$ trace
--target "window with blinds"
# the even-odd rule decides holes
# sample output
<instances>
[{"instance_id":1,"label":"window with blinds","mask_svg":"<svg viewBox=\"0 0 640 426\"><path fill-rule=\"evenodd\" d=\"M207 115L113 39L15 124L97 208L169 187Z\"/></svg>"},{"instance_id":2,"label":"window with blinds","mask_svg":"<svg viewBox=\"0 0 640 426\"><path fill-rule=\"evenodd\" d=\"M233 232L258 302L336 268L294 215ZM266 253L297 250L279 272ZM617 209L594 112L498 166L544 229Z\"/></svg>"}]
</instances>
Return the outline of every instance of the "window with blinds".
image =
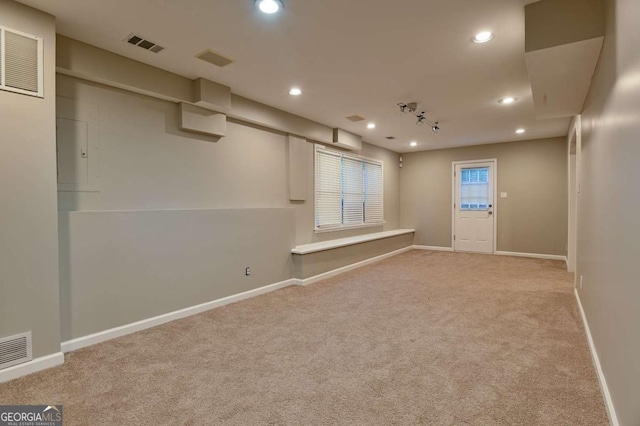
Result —
<instances>
[{"instance_id":1,"label":"window with blinds","mask_svg":"<svg viewBox=\"0 0 640 426\"><path fill-rule=\"evenodd\" d=\"M489 210L489 204L490 187L489 178L489 167L482 167L480 168L462 168L461 173L460 198L460 210Z\"/></svg>"},{"instance_id":2,"label":"window with blinds","mask_svg":"<svg viewBox=\"0 0 640 426\"><path fill-rule=\"evenodd\" d=\"M384 223L383 212L383 176L382 163L378 161L329 150L321 146L316 146L315 176L315 226L317 230L336 228L344 228L380 224Z\"/></svg>"},{"instance_id":3,"label":"window with blinds","mask_svg":"<svg viewBox=\"0 0 640 426\"><path fill-rule=\"evenodd\" d=\"M27 34L0 26L0 89L33 96L43 97L43 43L42 38Z\"/></svg>"}]
</instances>

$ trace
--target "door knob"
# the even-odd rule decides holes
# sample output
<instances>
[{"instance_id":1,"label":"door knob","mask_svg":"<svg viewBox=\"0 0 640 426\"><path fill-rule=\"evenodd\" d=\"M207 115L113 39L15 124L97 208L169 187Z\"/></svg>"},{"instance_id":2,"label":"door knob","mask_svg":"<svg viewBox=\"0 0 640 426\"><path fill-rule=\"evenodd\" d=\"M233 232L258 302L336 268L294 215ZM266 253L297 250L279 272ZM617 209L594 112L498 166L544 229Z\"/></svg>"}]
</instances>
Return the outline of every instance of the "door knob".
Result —
<instances>
[{"instance_id":1,"label":"door knob","mask_svg":"<svg viewBox=\"0 0 640 426\"><path fill-rule=\"evenodd\" d=\"M491 215L494 213L492 211L488 211L488 214Z\"/></svg>"}]
</instances>

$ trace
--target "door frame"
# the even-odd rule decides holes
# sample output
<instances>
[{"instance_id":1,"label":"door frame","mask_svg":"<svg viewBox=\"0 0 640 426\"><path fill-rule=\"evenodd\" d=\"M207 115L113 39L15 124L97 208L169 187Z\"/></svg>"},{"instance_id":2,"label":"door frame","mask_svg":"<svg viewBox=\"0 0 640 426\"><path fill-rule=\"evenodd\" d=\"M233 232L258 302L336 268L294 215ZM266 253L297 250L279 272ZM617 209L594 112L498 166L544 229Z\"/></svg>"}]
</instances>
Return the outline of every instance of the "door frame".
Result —
<instances>
[{"instance_id":1,"label":"door frame","mask_svg":"<svg viewBox=\"0 0 640 426\"><path fill-rule=\"evenodd\" d=\"M452 180L451 217L451 246L453 251L455 251L455 224L456 182L456 178L455 173L457 165L480 163L492 163L493 175L493 182L492 186L493 196L493 243L492 254L496 254L497 250L497 239L498 195L497 189L498 173L498 162L497 158L491 158L489 159L466 160L452 161L452 165L451 176Z\"/></svg>"},{"instance_id":2,"label":"door frame","mask_svg":"<svg viewBox=\"0 0 640 426\"><path fill-rule=\"evenodd\" d=\"M568 161L568 213L567 268L568 272L574 272L574 287L578 286L576 277L577 263L578 220L578 205L580 196L581 176L580 170L582 143L581 142L581 115L576 115L572 120L569 129L567 149ZM572 163L571 155L575 155L575 162ZM574 180L571 179L573 170Z\"/></svg>"}]
</instances>

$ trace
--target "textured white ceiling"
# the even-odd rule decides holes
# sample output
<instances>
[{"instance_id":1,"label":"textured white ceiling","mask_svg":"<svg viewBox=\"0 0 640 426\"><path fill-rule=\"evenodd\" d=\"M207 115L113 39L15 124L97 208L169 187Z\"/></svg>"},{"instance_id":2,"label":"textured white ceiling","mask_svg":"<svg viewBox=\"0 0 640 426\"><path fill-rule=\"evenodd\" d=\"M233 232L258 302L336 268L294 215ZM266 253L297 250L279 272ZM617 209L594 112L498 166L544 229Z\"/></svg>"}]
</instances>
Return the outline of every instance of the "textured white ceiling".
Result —
<instances>
[{"instance_id":1,"label":"textured white ceiling","mask_svg":"<svg viewBox=\"0 0 640 426\"><path fill-rule=\"evenodd\" d=\"M22 0L26 4L56 15L59 33L151 65L191 78L202 77L230 86L235 93L334 127L339 127L363 135L365 141L401 152L566 135L569 118L536 121L524 57L524 6L531 0L321 0L285 0L284 10L276 15L264 15L255 8L252 0ZM441 132L433 136L428 126L417 127L413 116L400 114L397 103L417 101L430 120L440 122ZM208 48L234 59L235 63L224 68L218 68L196 59L194 55ZM122 41L130 33L139 34L165 47L161 53L153 54ZM496 32L496 38L490 43L480 45L469 42L473 34L486 29ZM352 123L344 118L357 113L378 124L375 130L367 130L366 122ZM519 98L517 103L509 106L499 105L498 100L507 95ZM297 98L288 95L289 87L299 85L305 93ZM520 127L528 129L526 135L515 135L514 130ZM412 139L420 143L415 149L408 146ZM393 135L398 139L389 142L385 137Z\"/></svg>"}]
</instances>

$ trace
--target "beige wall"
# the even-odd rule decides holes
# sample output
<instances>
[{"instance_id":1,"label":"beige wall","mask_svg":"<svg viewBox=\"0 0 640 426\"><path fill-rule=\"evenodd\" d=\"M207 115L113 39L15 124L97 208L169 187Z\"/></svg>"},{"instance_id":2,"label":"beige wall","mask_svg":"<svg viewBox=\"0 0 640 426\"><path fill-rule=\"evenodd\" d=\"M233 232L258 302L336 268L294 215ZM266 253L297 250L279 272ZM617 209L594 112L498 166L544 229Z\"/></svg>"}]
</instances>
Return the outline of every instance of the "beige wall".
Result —
<instances>
[{"instance_id":1,"label":"beige wall","mask_svg":"<svg viewBox=\"0 0 640 426\"><path fill-rule=\"evenodd\" d=\"M268 285L288 280L292 277L292 258L290 251L294 239L293 212L290 208L246 208L239 209L153 210L123 211L88 211L61 213L61 281L62 341L68 340L236 294ZM245 276L245 267L251 267L251 276Z\"/></svg>"},{"instance_id":2,"label":"beige wall","mask_svg":"<svg viewBox=\"0 0 640 426\"><path fill-rule=\"evenodd\" d=\"M496 199L498 207L497 228L497 250L502 251L558 255L566 255L567 226L567 154L565 138L524 141L412 153L403 155L404 166L401 172L401 228L416 228L415 244L428 246L451 247L452 175L452 161L498 158L498 192L508 192L508 199Z\"/></svg>"},{"instance_id":3,"label":"beige wall","mask_svg":"<svg viewBox=\"0 0 640 426\"><path fill-rule=\"evenodd\" d=\"M640 270L638 263L640 256L640 227L638 220L640 201L637 179L640 154L640 37L638 22L640 3L636 0L608 0L607 5L607 29L601 58L582 117L582 154L580 163L581 187L578 202L578 229L577 276L583 275L583 288L579 292L595 345L617 414L620 425L640 425L640 308Z\"/></svg>"},{"instance_id":4,"label":"beige wall","mask_svg":"<svg viewBox=\"0 0 640 426\"><path fill-rule=\"evenodd\" d=\"M65 211L84 210L118 210L286 207L287 203L285 136L233 123L227 125L228 136L215 143L213 138L183 132L178 129L179 108L177 104L95 84L58 74L58 95L97 106L98 112L99 164L99 192L59 192L60 209Z\"/></svg>"},{"instance_id":5,"label":"beige wall","mask_svg":"<svg viewBox=\"0 0 640 426\"><path fill-rule=\"evenodd\" d=\"M33 356L39 357L60 351L57 231L55 140L55 21L53 17L12 1L0 0L0 25L42 37L44 41L44 99L0 91L0 201L0 321L0 338L31 330L33 334Z\"/></svg>"},{"instance_id":6,"label":"beige wall","mask_svg":"<svg viewBox=\"0 0 640 426\"><path fill-rule=\"evenodd\" d=\"M95 106L98 111L99 192L59 192L60 226L60 276L63 341L288 279L293 277L291 249L295 245L395 228L399 226L399 191L398 154L365 144L361 154L384 161L386 226L342 232L314 234L313 166L314 152L311 142L301 157L307 178L307 199L303 202L289 202L288 139L286 134L235 121L227 123L227 135L219 140L183 132L178 129L178 106L174 103L58 74L57 83L58 95ZM244 276L245 266L252 267L251 277Z\"/></svg>"},{"instance_id":7,"label":"beige wall","mask_svg":"<svg viewBox=\"0 0 640 426\"><path fill-rule=\"evenodd\" d=\"M310 142L306 153L307 197L306 202L290 202L288 191L287 137L281 133L233 121L227 124L228 135L216 142L211 138L183 132L177 128L178 106L173 103L59 74L57 80L59 95L99 107L99 192L59 192L60 211L100 210L292 207L295 212L296 245L399 228L400 219L400 183L399 154L365 143L362 150L354 153L383 161L384 172L385 226L317 234L313 232L314 224L314 144Z\"/></svg>"}]
</instances>

